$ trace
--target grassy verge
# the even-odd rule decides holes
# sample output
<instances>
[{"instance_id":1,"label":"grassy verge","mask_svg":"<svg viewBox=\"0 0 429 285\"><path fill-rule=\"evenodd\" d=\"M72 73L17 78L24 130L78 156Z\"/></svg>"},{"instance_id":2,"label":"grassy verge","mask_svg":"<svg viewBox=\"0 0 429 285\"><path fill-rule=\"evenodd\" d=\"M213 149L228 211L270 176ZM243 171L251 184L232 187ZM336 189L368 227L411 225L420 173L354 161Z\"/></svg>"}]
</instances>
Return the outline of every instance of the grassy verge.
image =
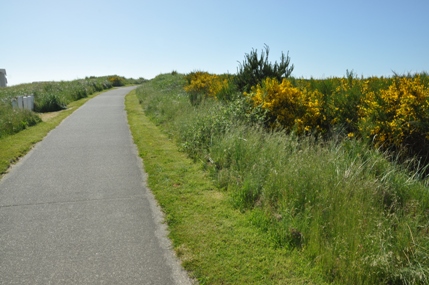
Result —
<instances>
[{"instance_id":1,"label":"grassy verge","mask_svg":"<svg viewBox=\"0 0 429 285\"><path fill-rule=\"evenodd\" d=\"M420 172L408 173L404 165L392 162L394 158L371 148L363 142L346 136L323 140L310 136L306 137L280 132L269 132L243 119L253 115L240 98L227 102L206 98L198 104L191 104L189 95L183 89L186 83L183 75L163 74L137 88L136 94L144 112L169 138L173 138L177 146L195 161L203 165L214 185L221 189L226 201L242 212L239 216L260 230L268 248L275 249L266 251L268 259L281 254L293 266L292 272L304 271L304 276L309 276L310 266L326 282L337 284L428 284L429 276L429 222L429 193L427 189L428 182Z\"/></svg>"},{"instance_id":2,"label":"grassy verge","mask_svg":"<svg viewBox=\"0 0 429 285\"><path fill-rule=\"evenodd\" d=\"M145 170L148 174L148 184L166 214L166 218L170 231L170 237L185 269L202 284L321 284L320 280L314 279L318 274L311 271L311 265L302 260L297 252L278 247L273 242L269 235L253 225L255 216L252 212L241 212L233 206L228 195L214 186L207 173L203 171L200 165L196 164L183 153L179 152L175 143L166 135L159 130L144 114L134 91L126 97L126 107L128 114L128 119L134 139L144 163Z\"/></svg>"},{"instance_id":3,"label":"grassy verge","mask_svg":"<svg viewBox=\"0 0 429 285\"><path fill-rule=\"evenodd\" d=\"M36 125L23 130L16 134L0 138L0 177L5 174L8 168L21 157L27 153L31 149L33 145L40 141L65 118L90 99L98 95L103 92L97 92L90 96L68 104L67 109L59 112L56 116L52 115L51 118Z\"/></svg>"}]
</instances>

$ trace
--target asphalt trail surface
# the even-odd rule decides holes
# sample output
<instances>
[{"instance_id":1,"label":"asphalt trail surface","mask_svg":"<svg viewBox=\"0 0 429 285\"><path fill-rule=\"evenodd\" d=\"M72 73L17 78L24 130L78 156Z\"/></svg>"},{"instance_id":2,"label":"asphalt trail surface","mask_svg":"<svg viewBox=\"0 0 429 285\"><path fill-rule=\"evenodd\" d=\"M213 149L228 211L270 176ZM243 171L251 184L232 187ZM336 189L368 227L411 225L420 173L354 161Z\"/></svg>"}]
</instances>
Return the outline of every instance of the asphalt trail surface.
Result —
<instances>
[{"instance_id":1,"label":"asphalt trail surface","mask_svg":"<svg viewBox=\"0 0 429 285\"><path fill-rule=\"evenodd\" d=\"M0 284L190 284L189 280L172 253L159 210L150 192L145 186L145 174L130 133L124 108L124 96L134 88L126 87L106 92L90 100L66 119L6 174L0 182Z\"/></svg>"}]
</instances>

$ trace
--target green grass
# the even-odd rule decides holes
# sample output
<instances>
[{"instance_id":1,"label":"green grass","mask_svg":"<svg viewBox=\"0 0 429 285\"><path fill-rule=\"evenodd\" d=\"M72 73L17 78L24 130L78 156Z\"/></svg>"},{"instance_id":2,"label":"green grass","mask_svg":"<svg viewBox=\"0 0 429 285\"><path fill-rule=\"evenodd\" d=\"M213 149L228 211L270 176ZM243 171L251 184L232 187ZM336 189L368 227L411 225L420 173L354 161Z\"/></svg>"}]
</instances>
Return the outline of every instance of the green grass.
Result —
<instances>
[{"instance_id":1,"label":"green grass","mask_svg":"<svg viewBox=\"0 0 429 285\"><path fill-rule=\"evenodd\" d=\"M148 174L148 184L165 213L174 247L184 266L201 284L321 284L316 270L301 257L298 252L276 246L270 235L254 225L257 220L252 212L242 212L233 206L227 193L215 187L209 175L201 169L201 165L195 163L183 153L178 151L177 145L151 121L144 114L134 91L126 97L126 107L128 114L128 119L135 143L143 160L145 170ZM172 86L160 84L167 91Z\"/></svg>"},{"instance_id":2,"label":"green grass","mask_svg":"<svg viewBox=\"0 0 429 285\"><path fill-rule=\"evenodd\" d=\"M279 247L295 248L321 268L327 281L343 284L397 284L408 283L415 284L428 282L428 215L429 197L426 185L421 181L411 178L397 166L390 164L383 155L354 140L339 142L318 143L310 138L296 138L279 133L267 134L259 130L242 127L229 132L210 148L210 155L216 166L212 171L215 178L232 196L235 205L242 210L261 213L260 227L269 233Z\"/></svg>"},{"instance_id":3,"label":"green grass","mask_svg":"<svg viewBox=\"0 0 429 285\"><path fill-rule=\"evenodd\" d=\"M3 103L5 102L0 102L0 138L16 133L23 130L30 126L35 125L41 121L38 115L28 110L15 109L9 104Z\"/></svg>"},{"instance_id":4,"label":"green grass","mask_svg":"<svg viewBox=\"0 0 429 285\"><path fill-rule=\"evenodd\" d=\"M73 102L68 105L66 110L61 111L57 116L45 122L41 122L34 126L29 127L13 135L7 136L0 138L0 175L3 175L11 165L24 155L32 148L34 144L40 141L65 118L90 99L101 93L100 91L90 96Z\"/></svg>"},{"instance_id":5,"label":"green grass","mask_svg":"<svg viewBox=\"0 0 429 285\"><path fill-rule=\"evenodd\" d=\"M429 284L429 202L428 181L423 179L421 173L409 173L404 165L393 163L394 159L360 141L349 138L324 140L312 137L299 137L281 132L270 132L242 120L247 109L236 103L207 100L198 106L192 106L187 95L183 90L184 78L180 75L161 75L139 87L136 92L146 115L162 129L166 136L197 163L204 166L206 178L212 180L211 189L221 189L226 205L238 213L234 218L243 219L258 230L266 245L266 257L271 258L283 256L286 265L295 265L291 271L293 276L315 276L326 282L337 284ZM258 266L260 276L267 276L267 271ZM179 194L174 201L181 199Z\"/></svg>"}]
</instances>

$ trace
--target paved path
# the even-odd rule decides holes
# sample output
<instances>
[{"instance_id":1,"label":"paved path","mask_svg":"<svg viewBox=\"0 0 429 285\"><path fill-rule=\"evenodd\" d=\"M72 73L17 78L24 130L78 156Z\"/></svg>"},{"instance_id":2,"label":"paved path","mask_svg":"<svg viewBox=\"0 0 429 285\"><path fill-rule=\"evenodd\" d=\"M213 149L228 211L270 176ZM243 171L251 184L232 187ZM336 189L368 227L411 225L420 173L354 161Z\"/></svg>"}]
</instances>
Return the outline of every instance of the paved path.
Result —
<instances>
[{"instance_id":1,"label":"paved path","mask_svg":"<svg viewBox=\"0 0 429 285\"><path fill-rule=\"evenodd\" d=\"M189 282L169 249L169 243L165 236L165 231L160 223L160 217L150 192L144 186L144 173L130 134L124 109L124 95L131 91L132 86L109 91L92 99L66 119L14 167L0 182L0 284L185 284Z\"/></svg>"}]
</instances>

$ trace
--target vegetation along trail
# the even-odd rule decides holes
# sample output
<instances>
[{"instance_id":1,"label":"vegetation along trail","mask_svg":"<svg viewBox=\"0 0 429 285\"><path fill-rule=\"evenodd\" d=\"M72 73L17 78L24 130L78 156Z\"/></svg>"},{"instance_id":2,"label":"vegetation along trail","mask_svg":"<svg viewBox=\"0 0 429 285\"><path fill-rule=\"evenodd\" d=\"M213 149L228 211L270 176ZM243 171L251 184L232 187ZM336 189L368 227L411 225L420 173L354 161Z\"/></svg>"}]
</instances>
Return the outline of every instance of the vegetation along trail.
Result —
<instances>
[{"instance_id":1,"label":"vegetation along trail","mask_svg":"<svg viewBox=\"0 0 429 285\"><path fill-rule=\"evenodd\" d=\"M175 259L164 234L156 204L145 186L145 176L134 144L131 137L124 108L124 96L135 87L125 87L106 92L90 100L64 121L5 175L0 182L0 284L97 284L101 283L116 284L188 284L189 280Z\"/></svg>"}]
</instances>

